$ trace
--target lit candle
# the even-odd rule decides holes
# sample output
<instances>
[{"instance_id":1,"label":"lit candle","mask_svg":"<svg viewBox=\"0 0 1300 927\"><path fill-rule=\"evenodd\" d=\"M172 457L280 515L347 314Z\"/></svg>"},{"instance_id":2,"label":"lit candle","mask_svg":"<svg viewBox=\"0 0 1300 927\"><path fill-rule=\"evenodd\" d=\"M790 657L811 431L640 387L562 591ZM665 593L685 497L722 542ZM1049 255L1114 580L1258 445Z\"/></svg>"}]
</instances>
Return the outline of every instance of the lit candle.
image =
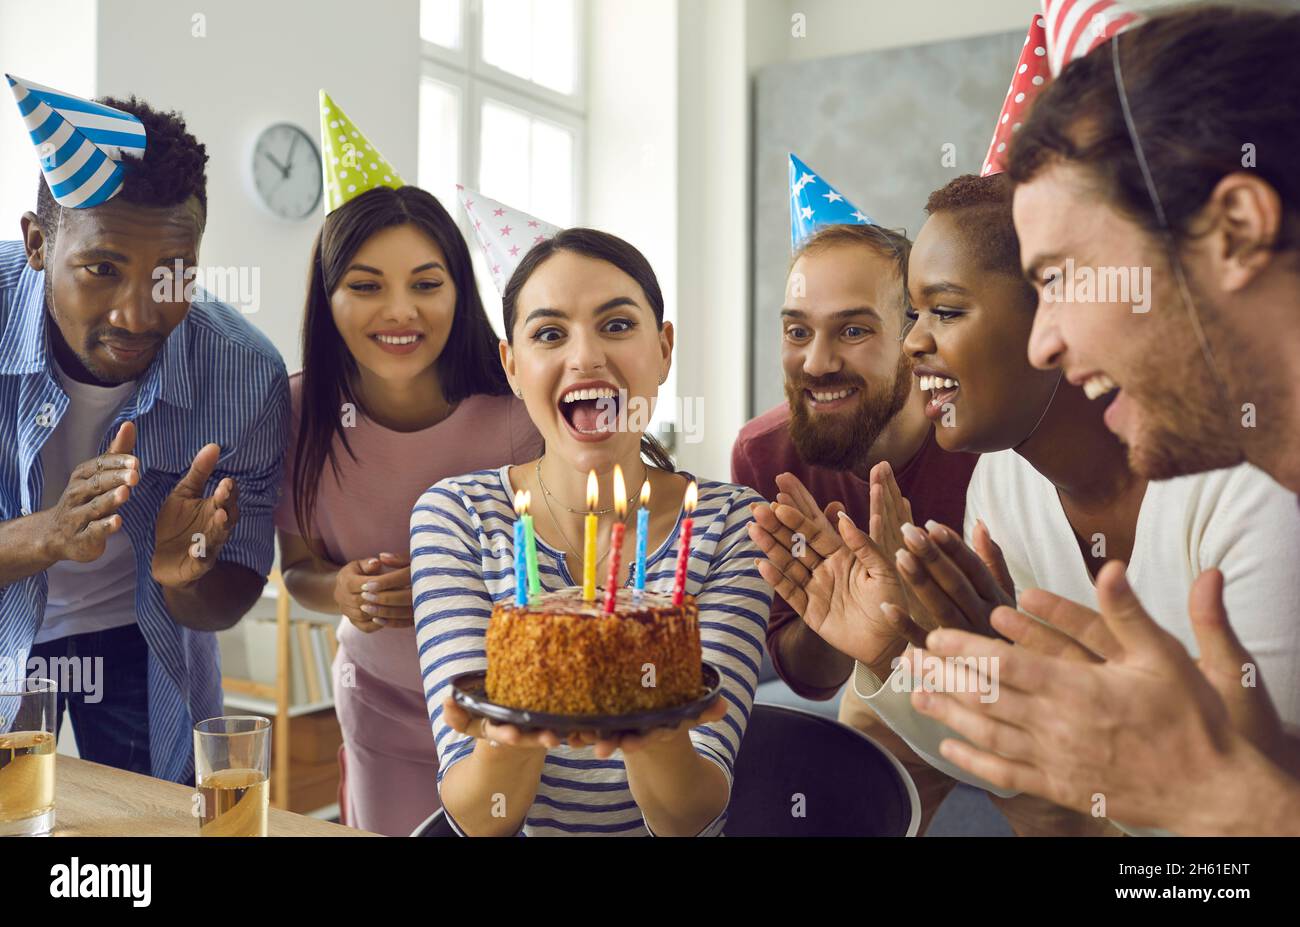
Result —
<instances>
[{"instance_id":1,"label":"lit candle","mask_svg":"<svg viewBox=\"0 0 1300 927\"><path fill-rule=\"evenodd\" d=\"M648 538L648 521L649 513L648 509L650 494L650 484L647 479L642 486L640 494L640 506L637 514L635 576L634 585L635 595L639 596L644 592L645 586L646 558Z\"/></svg>"},{"instance_id":2,"label":"lit candle","mask_svg":"<svg viewBox=\"0 0 1300 927\"><path fill-rule=\"evenodd\" d=\"M528 581L528 595L531 600L538 597L541 593L538 571L536 542L533 517L530 512L531 506L531 491L524 491L524 507L522 519L524 525L526 556L526 565Z\"/></svg>"},{"instance_id":3,"label":"lit candle","mask_svg":"<svg viewBox=\"0 0 1300 927\"><path fill-rule=\"evenodd\" d=\"M525 497L523 491L517 491L514 497L514 508L517 516L514 526L514 559L516 594L516 606L524 606L528 604L526 557L526 547L525 526L523 513L526 506Z\"/></svg>"},{"instance_id":4,"label":"lit candle","mask_svg":"<svg viewBox=\"0 0 1300 927\"><path fill-rule=\"evenodd\" d=\"M691 515L696 505L698 492L696 483L692 480L686 491L683 504L685 514L681 523L680 541L673 593L673 606L681 606L684 597L693 521Z\"/></svg>"},{"instance_id":5,"label":"lit candle","mask_svg":"<svg viewBox=\"0 0 1300 927\"><path fill-rule=\"evenodd\" d=\"M626 510L627 506L625 484L620 465L615 464L613 478L614 507L617 519L611 527L609 562L604 610L606 614L614 612L617 591L619 586L618 579L621 563L621 547L624 539Z\"/></svg>"},{"instance_id":6,"label":"lit candle","mask_svg":"<svg viewBox=\"0 0 1300 927\"><path fill-rule=\"evenodd\" d=\"M584 521L583 585L583 600L587 602L595 602L596 585L597 517L594 512L598 502L598 486L595 470L590 470L587 485L587 496L588 514Z\"/></svg>"}]
</instances>

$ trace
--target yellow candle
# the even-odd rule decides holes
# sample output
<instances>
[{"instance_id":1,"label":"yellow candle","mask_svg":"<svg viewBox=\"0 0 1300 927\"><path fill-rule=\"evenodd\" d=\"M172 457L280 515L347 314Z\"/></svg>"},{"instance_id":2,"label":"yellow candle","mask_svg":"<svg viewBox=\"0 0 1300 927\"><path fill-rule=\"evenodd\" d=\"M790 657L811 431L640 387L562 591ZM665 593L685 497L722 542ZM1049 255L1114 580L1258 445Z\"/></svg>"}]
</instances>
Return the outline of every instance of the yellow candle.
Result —
<instances>
[{"instance_id":1,"label":"yellow candle","mask_svg":"<svg viewBox=\"0 0 1300 927\"><path fill-rule=\"evenodd\" d=\"M598 506L598 485L595 471L591 470L589 474L587 485L587 501L589 512L585 519L583 565L583 600L589 602L594 602L596 593L597 527L599 522L593 510Z\"/></svg>"}]
</instances>

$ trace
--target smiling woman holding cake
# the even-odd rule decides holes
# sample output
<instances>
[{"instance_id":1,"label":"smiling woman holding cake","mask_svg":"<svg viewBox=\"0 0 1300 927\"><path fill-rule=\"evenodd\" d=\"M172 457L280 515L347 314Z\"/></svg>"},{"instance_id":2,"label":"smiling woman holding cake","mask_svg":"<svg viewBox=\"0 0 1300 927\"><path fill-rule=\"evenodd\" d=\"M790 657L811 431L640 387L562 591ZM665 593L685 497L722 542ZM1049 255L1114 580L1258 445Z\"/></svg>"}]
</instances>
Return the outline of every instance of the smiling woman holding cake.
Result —
<instances>
[{"instance_id":1,"label":"smiling woman holding cake","mask_svg":"<svg viewBox=\"0 0 1300 927\"><path fill-rule=\"evenodd\" d=\"M683 532L682 503L694 476L676 471L660 445L642 433L645 409L669 371L674 336L653 271L638 250L614 236L588 229L569 229L531 248L504 286L503 367L545 441L545 453L537 460L441 481L424 494L411 516L412 571L417 637L428 705L440 761L439 792L448 816L460 832L472 835L550 834L711 835L722 832L735 760L752 705L771 593L754 566L757 550L747 535L753 491L700 478L682 603L670 599ZM623 714L630 708L685 701L701 655L720 672L722 693L696 718L679 726L602 740L593 732L527 731L473 717L450 699L453 678L489 668L488 693L505 703L566 713ZM604 586L616 513L613 478L616 464L626 476L632 517L643 482L649 485L645 594L637 600L629 588L636 556L634 531L623 534L612 612L577 589L593 565ZM531 493L540 592L526 609L516 606L512 502L518 491ZM629 667L654 665L662 690L675 678L678 694L639 692L627 683ZM588 512L587 482L596 473L596 558L582 544Z\"/></svg>"}]
</instances>

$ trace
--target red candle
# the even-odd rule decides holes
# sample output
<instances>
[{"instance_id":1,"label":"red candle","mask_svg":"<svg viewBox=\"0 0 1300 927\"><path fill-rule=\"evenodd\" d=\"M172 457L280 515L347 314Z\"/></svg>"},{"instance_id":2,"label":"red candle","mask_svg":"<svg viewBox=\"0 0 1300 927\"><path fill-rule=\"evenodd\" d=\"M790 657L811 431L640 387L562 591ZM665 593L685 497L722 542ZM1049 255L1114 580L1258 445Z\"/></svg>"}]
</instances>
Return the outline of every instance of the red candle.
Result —
<instances>
[{"instance_id":1,"label":"red candle","mask_svg":"<svg viewBox=\"0 0 1300 927\"><path fill-rule=\"evenodd\" d=\"M609 568L607 576L604 612L608 614L614 612L620 567L621 548L624 538L627 503L625 485L620 465L614 466L613 483L614 506L617 519L611 528L610 543Z\"/></svg>"},{"instance_id":2,"label":"red candle","mask_svg":"<svg viewBox=\"0 0 1300 927\"><path fill-rule=\"evenodd\" d=\"M678 607L682 604L684 595L690 549L690 543L693 524L692 514L697 501L698 490L696 484L693 480L689 485L684 497L684 507L685 515L682 520L681 527L680 544L673 591L673 605Z\"/></svg>"}]
</instances>

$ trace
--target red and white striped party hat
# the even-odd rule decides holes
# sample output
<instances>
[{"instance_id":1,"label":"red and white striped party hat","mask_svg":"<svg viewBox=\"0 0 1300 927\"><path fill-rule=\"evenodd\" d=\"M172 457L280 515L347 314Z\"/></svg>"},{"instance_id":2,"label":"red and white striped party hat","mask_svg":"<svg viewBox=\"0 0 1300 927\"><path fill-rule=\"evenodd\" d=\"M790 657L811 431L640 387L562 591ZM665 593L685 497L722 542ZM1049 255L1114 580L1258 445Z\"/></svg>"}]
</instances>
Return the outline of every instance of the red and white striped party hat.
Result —
<instances>
[{"instance_id":1,"label":"red and white striped party hat","mask_svg":"<svg viewBox=\"0 0 1300 927\"><path fill-rule=\"evenodd\" d=\"M1143 17L1116 0L1043 0L1048 56L1052 77L1056 77L1070 61L1080 58L1115 35L1143 21Z\"/></svg>"}]
</instances>

